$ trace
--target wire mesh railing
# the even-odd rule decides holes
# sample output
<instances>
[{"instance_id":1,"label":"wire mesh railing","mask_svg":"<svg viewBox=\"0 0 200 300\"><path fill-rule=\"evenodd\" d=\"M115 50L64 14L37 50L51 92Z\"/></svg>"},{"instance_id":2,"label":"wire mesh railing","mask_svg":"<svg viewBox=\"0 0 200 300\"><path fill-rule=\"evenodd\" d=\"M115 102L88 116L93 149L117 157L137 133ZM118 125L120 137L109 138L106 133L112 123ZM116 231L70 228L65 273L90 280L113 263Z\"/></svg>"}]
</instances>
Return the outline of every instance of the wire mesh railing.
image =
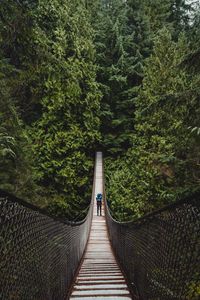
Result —
<instances>
[{"instance_id":1,"label":"wire mesh railing","mask_svg":"<svg viewBox=\"0 0 200 300\"><path fill-rule=\"evenodd\" d=\"M133 222L123 223L118 222L112 218L110 211L106 202L106 216L110 239L115 253L124 272L135 299L146 300L195 300L200 299L200 194L196 194L191 198L186 198L170 206L164 208L154 213L148 215Z\"/></svg>"},{"instance_id":2,"label":"wire mesh railing","mask_svg":"<svg viewBox=\"0 0 200 300\"><path fill-rule=\"evenodd\" d=\"M0 284L1 288L0 295L0 300L63 300L68 297L68 293L85 248L88 238L91 225L93 206L93 201L92 201L87 215L85 219L79 222L71 222L53 218L43 211L34 206L3 191L0 191ZM93 189L92 200L94 193L94 182Z\"/></svg>"}]
</instances>

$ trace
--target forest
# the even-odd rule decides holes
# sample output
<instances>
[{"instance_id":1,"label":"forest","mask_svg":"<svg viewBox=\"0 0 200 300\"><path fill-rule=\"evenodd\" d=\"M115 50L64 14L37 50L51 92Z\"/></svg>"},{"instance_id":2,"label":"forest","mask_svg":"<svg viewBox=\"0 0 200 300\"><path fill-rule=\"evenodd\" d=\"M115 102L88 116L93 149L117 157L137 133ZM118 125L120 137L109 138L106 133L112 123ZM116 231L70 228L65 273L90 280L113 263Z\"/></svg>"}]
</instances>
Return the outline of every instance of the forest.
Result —
<instances>
[{"instance_id":1,"label":"forest","mask_svg":"<svg viewBox=\"0 0 200 300\"><path fill-rule=\"evenodd\" d=\"M200 189L200 5L199 1L173 0L25 0L1 0L0 9L0 188L9 192L47 210L52 214L72 220L82 218L90 202L92 187L94 158L95 150L103 150L107 198L114 217L121 221L133 220L177 200L186 195L191 195Z\"/></svg>"}]
</instances>

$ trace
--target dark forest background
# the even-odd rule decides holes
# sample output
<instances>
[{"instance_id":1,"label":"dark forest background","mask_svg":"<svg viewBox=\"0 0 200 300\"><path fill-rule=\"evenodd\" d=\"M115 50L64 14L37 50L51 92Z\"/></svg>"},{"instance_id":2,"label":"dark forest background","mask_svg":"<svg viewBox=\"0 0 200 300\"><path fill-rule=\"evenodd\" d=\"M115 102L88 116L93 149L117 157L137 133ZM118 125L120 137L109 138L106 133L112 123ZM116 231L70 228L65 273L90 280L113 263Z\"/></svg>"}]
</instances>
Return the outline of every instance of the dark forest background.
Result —
<instances>
[{"instance_id":1,"label":"dark forest background","mask_svg":"<svg viewBox=\"0 0 200 300\"><path fill-rule=\"evenodd\" d=\"M104 150L107 197L114 215L119 220L134 219L162 206L173 202L185 195L190 195L200 188L200 11L198 1L189 2L184 0L53 0L20 0L16 1L2 0L0 6L0 188L6 190L35 204L46 208L54 214L72 219L77 218L90 202L95 149Z\"/></svg>"}]
</instances>

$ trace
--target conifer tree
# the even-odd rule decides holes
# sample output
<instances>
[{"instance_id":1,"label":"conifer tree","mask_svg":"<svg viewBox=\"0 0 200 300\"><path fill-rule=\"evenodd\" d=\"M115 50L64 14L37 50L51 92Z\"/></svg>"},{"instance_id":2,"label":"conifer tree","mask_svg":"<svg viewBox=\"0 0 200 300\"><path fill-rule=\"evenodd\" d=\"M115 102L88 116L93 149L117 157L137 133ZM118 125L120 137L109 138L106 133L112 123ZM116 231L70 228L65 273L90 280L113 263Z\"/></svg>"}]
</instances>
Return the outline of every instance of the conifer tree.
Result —
<instances>
[{"instance_id":1,"label":"conifer tree","mask_svg":"<svg viewBox=\"0 0 200 300\"><path fill-rule=\"evenodd\" d=\"M148 27L145 20L145 16L140 14L141 10L141 6L135 6L130 14L131 9L128 2L119 0L110 1L100 1L101 9L97 12L94 25L96 29L96 40L97 62L99 67L98 76L98 81L100 82L103 95L101 110L101 130L103 137L103 145L109 152L118 154L129 147L130 134L134 129L133 123L134 103L134 98L137 93L137 85L141 83L142 75L142 64L144 56L148 54ZM135 26L133 23L135 13ZM137 7L137 12L135 11L135 7ZM136 22L137 15L139 19Z\"/></svg>"},{"instance_id":2,"label":"conifer tree","mask_svg":"<svg viewBox=\"0 0 200 300\"><path fill-rule=\"evenodd\" d=\"M32 187L32 194L37 193L35 202L45 205L53 201L51 208L57 213L63 213L69 217L75 216L73 205L77 208L77 215L81 206L85 207L90 199L90 191L91 183L94 145L99 138L99 120L98 116L100 95L95 78L94 48L92 44L92 31L84 1L55 0L51 1L43 0L38 2L22 1L2 1L0 9L1 19L0 37L1 45L1 57L4 65L1 83L6 85L4 94L6 98L5 105L0 107L0 114L5 122L4 111L9 115L9 120L13 119L8 107L12 107L19 125L7 128L3 136L4 142L1 149L10 149L5 147L5 141L10 139L19 146L20 159L15 150L16 158L6 158L10 165L20 161L23 156L22 146L29 156L28 160L22 160L30 163L30 168L26 166L31 174L21 171L21 175L27 178L31 176L37 186ZM4 177L4 182L14 183L11 179ZM21 176L15 176L16 172L9 172L16 178ZM15 132L11 132L15 128L19 128ZM2 167L6 169L6 161ZM24 187L28 194L28 186ZM22 185L24 180L20 180Z\"/></svg>"},{"instance_id":3,"label":"conifer tree","mask_svg":"<svg viewBox=\"0 0 200 300\"><path fill-rule=\"evenodd\" d=\"M71 218L82 206L84 207L90 199L89 193L90 189L90 176L93 162L90 158L94 150L94 146L99 137L99 118L98 120L100 94L95 79L94 51L90 37L92 33L90 26L87 20L87 13L83 5L79 3L66 1L62 6L60 1L54 0L54 2L42 4L38 7L38 31L42 32L43 38L48 41L47 66L47 72L46 77L43 83L44 89L44 94L41 100L42 108L42 115L34 125L32 132L36 162L37 177L41 183L49 189L58 192L65 199L62 204L56 201L53 205L50 205L53 210L61 207L61 210L68 210L67 215Z\"/></svg>"},{"instance_id":4,"label":"conifer tree","mask_svg":"<svg viewBox=\"0 0 200 300\"><path fill-rule=\"evenodd\" d=\"M189 125L198 123L199 103L199 91L198 87L199 75L192 73L189 74L184 65L189 51L186 39L181 37L177 43L173 41L171 33L164 28L157 37L152 55L147 59L144 71L144 78L143 83L136 101L136 120L135 133L132 137L133 145L121 159L114 162L108 161L107 174L109 178L109 183L107 187L108 197L116 217L120 219L129 219L130 215L137 217L163 205L173 202L184 194L192 194L194 190L199 189L199 172L198 168L199 154L199 141L194 129L191 133L191 128Z\"/></svg>"},{"instance_id":5,"label":"conifer tree","mask_svg":"<svg viewBox=\"0 0 200 300\"><path fill-rule=\"evenodd\" d=\"M22 44L25 25L27 18L27 10L21 3L10 1L2 1L0 8L0 93L0 174L0 187L16 194L19 196L27 196L33 194L28 190L33 188L33 177L30 158L31 154L30 148L28 144L28 139L22 122L20 105L23 97L23 92L19 93L20 87L22 82L21 80L23 71L23 67L21 63L23 49Z\"/></svg>"}]
</instances>

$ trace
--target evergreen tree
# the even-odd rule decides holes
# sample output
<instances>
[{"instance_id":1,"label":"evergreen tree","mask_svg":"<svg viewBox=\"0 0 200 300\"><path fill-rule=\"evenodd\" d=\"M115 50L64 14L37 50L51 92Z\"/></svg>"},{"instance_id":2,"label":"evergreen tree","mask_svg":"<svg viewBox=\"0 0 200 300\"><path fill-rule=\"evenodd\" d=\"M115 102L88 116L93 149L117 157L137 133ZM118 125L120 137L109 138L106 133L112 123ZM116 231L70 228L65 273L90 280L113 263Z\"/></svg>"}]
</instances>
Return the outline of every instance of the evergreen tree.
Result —
<instances>
[{"instance_id":1,"label":"evergreen tree","mask_svg":"<svg viewBox=\"0 0 200 300\"><path fill-rule=\"evenodd\" d=\"M187 41L181 37L177 43L173 42L170 34L167 30L163 30L157 38L152 56L146 61L145 74L142 87L137 98L136 109L136 133L133 137L133 146L124 157L114 163L109 164L108 177L109 175L108 195L117 217L121 219L128 219L130 215L137 217L146 213L165 204L170 203L185 193L190 193L199 187L199 172L198 168L199 154L199 148L197 139L188 129L192 117L194 123L198 122L199 102L199 95L197 91L199 76L189 74L182 65L188 52Z\"/></svg>"},{"instance_id":2,"label":"evergreen tree","mask_svg":"<svg viewBox=\"0 0 200 300\"><path fill-rule=\"evenodd\" d=\"M163 28L163 26L167 27L172 30L172 26L169 21L169 18L171 14L171 9L172 1L175 1L173 0L164 0L166 1L158 0L145 0L143 1L144 5L144 11L149 23L151 38L152 38L157 34L159 30Z\"/></svg>"},{"instance_id":3,"label":"evergreen tree","mask_svg":"<svg viewBox=\"0 0 200 300\"><path fill-rule=\"evenodd\" d=\"M136 217L164 204L173 201L186 192L190 193L199 186L199 138L200 134L199 115L199 8L192 9L192 5L185 0L125 0L74 0L11 1L1 0L0 12L0 159L1 167L0 186L41 205L45 205L54 213L73 219L89 203L92 174L93 152L99 142L110 156L106 162L106 171L109 199L118 219L128 219L132 214Z\"/></svg>"},{"instance_id":4,"label":"evergreen tree","mask_svg":"<svg viewBox=\"0 0 200 300\"><path fill-rule=\"evenodd\" d=\"M193 4L186 0L172 0L171 2L169 19L168 20L173 26L173 35L176 39L181 32L189 29L190 20L190 16L193 9Z\"/></svg>"},{"instance_id":5,"label":"evergreen tree","mask_svg":"<svg viewBox=\"0 0 200 300\"><path fill-rule=\"evenodd\" d=\"M32 152L28 144L29 140L26 133L23 129L22 122L19 118L16 107L10 102L6 98L1 98L0 101L1 110L0 111L0 188L7 190L21 197L28 197L32 200L33 193L32 190L34 186L33 177L33 172L31 164L31 154Z\"/></svg>"},{"instance_id":6,"label":"evergreen tree","mask_svg":"<svg viewBox=\"0 0 200 300\"><path fill-rule=\"evenodd\" d=\"M98 74L98 81L100 82L103 95L101 107L101 130L103 138L103 146L112 154L119 154L129 147L130 136L134 129L133 122L134 102L134 98L137 93L137 85L141 83L142 77L142 63L145 56L148 52L148 26L144 17L141 6L138 1L139 8L136 6L131 8L128 2L119 0L110 1L106 1L100 1L100 8L93 18L96 31L96 37L95 41L97 52L97 62L99 67ZM133 25L134 13L136 18L140 18ZM134 8L137 7L137 12ZM129 12L132 8L132 13Z\"/></svg>"},{"instance_id":7,"label":"evergreen tree","mask_svg":"<svg viewBox=\"0 0 200 300\"><path fill-rule=\"evenodd\" d=\"M50 205L50 209L56 209L56 205L67 211L68 217L72 218L78 210L89 202L91 189L90 189L92 169L93 162L91 158L95 144L99 138L99 118L98 120L100 94L95 79L94 51L90 37L92 33L90 26L87 20L87 13L82 4L76 2L72 3L67 2L61 6L61 1L56 1L49 3L50 2L42 3L38 8L37 14L38 22L38 29L45 40L49 41L48 46L48 52L46 58L47 64L47 72L45 80L43 82L44 90L44 94L41 99L42 109L42 115L33 126L32 135L34 143L34 150L36 158L36 165L37 177L40 182L49 189L55 191L65 198L65 203L62 205L54 203ZM48 24L48 31L45 25ZM43 47L43 43L39 46Z\"/></svg>"},{"instance_id":8,"label":"evergreen tree","mask_svg":"<svg viewBox=\"0 0 200 300\"><path fill-rule=\"evenodd\" d=\"M2 70L1 83L5 86L3 103L0 109L2 121L2 127L6 129L2 136L2 153L7 153L6 162L4 158L2 168L7 170L7 162L10 166L9 173L14 179L8 178L6 174L2 175L5 188L13 191L13 182L17 179L26 191L29 199L30 193L34 195L31 200L42 205L50 204L54 212L64 214L73 218L75 216L73 205L77 210L76 215L82 206L86 206L90 198L94 146L99 137L99 104L100 94L95 79L94 48L92 44L92 38L93 32L88 20L88 13L85 6L85 1L76 1L60 0L33 2L20 0L16 2L10 1L2 1L0 9L1 19L1 56L4 66ZM30 188L25 181L30 177L35 181L36 186ZM17 123L5 127L5 122L10 124L12 118ZM20 162L27 171L23 172L21 167L16 169ZM15 158L11 156L11 149L15 154ZM24 176L24 180L19 179ZM15 168L16 172L12 172Z\"/></svg>"}]
</instances>

